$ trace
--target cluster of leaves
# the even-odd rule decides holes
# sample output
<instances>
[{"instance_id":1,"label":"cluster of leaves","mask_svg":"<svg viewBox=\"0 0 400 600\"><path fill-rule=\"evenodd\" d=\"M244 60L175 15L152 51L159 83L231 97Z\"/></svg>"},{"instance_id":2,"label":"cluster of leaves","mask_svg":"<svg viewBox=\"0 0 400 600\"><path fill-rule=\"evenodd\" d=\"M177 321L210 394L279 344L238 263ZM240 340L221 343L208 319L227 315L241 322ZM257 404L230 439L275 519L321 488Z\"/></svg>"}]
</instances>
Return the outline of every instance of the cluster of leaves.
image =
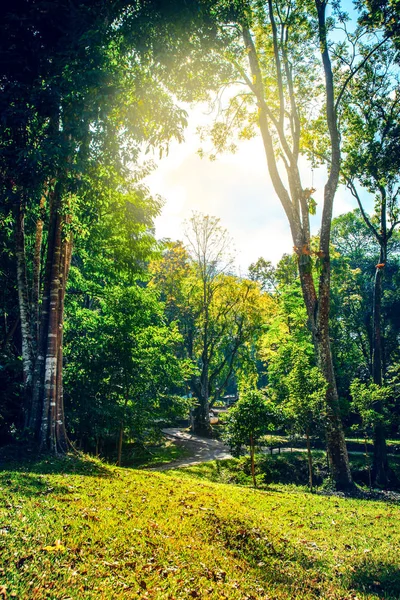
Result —
<instances>
[{"instance_id":1,"label":"cluster of leaves","mask_svg":"<svg viewBox=\"0 0 400 600\"><path fill-rule=\"evenodd\" d=\"M267 398L263 392L253 389L249 389L242 393L239 399L229 412L225 422L224 439L235 454L240 454L242 445L255 447L267 432L275 428L278 418L276 406Z\"/></svg>"},{"instance_id":2,"label":"cluster of leaves","mask_svg":"<svg viewBox=\"0 0 400 600\"><path fill-rule=\"evenodd\" d=\"M187 365L177 357L176 347L181 343L181 337L173 325L169 326L164 322L162 306L153 292L137 285L128 287L112 286L105 288L101 296L93 300L94 304L91 309L76 306L69 308L66 335L66 408L71 433L85 448L90 449L114 439L122 426L130 439L143 444L146 436L151 437L149 430L160 421L181 413L186 408L172 390L174 386L179 387L188 375Z\"/></svg>"}]
</instances>

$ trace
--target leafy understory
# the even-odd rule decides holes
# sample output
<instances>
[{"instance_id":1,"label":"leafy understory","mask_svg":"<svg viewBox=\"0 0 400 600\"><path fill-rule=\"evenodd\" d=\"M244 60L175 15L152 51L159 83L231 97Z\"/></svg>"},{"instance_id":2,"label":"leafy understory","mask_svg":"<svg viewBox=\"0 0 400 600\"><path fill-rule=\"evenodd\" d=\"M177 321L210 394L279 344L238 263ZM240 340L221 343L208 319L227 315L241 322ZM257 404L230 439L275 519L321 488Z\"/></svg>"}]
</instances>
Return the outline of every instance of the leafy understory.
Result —
<instances>
[{"instance_id":1,"label":"leafy understory","mask_svg":"<svg viewBox=\"0 0 400 600\"><path fill-rule=\"evenodd\" d=\"M348 599L398 598L400 594L399 558L395 549L399 547L399 507L394 504L307 494L300 488L280 486L270 490L260 491L202 481L177 472L165 474L108 467L96 460L79 460L70 457L59 461L55 459L15 466L10 463L0 476L0 589L3 597L23 599L89 599L148 598L161 599L196 598L269 599L315 598Z\"/></svg>"}]
</instances>

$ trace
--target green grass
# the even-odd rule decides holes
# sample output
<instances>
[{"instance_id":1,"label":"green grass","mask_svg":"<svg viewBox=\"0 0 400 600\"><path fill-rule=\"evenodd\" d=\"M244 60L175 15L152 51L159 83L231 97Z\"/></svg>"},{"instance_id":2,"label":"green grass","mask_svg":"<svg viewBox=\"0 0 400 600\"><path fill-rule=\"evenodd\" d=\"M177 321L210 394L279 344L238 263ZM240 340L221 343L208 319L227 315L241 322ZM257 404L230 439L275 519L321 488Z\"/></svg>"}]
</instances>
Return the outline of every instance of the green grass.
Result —
<instances>
[{"instance_id":1,"label":"green grass","mask_svg":"<svg viewBox=\"0 0 400 600\"><path fill-rule=\"evenodd\" d=\"M124 448L122 458L122 465L126 467L142 468L152 467L174 461L189 456L189 454L186 449L170 440L163 440L159 445L146 445L143 449L134 445L130 446L127 444Z\"/></svg>"},{"instance_id":2,"label":"green grass","mask_svg":"<svg viewBox=\"0 0 400 600\"><path fill-rule=\"evenodd\" d=\"M185 598L224 599L371 599L400 597L399 546L399 506L382 502L310 495L299 488L279 486L263 492L237 486L211 483L180 472L158 473L115 468L96 461L70 458L8 465L0 475L0 598L2 585L7 587L7 598L39 600L150 598L168 600Z\"/></svg>"},{"instance_id":3,"label":"green grass","mask_svg":"<svg viewBox=\"0 0 400 600\"><path fill-rule=\"evenodd\" d=\"M256 456L256 478L259 489L270 489L271 485L278 483L279 484L303 486L305 491L308 487L308 461L306 452L295 451L278 454L260 454ZM249 456L243 456L239 458L208 462L187 467L179 472L202 479L219 483L227 483L245 486L253 487L250 460ZM326 452L314 450L312 453L313 457L313 484L318 487L329 486ZM349 458L354 479L360 486L368 486L369 480L365 456L358 453L350 453ZM390 464L400 482L400 456L390 456Z\"/></svg>"},{"instance_id":4,"label":"green grass","mask_svg":"<svg viewBox=\"0 0 400 600\"><path fill-rule=\"evenodd\" d=\"M387 438L386 443L389 448L395 446L400 446L400 439L388 439ZM356 437L352 438L348 437L346 437L346 442L354 442L362 444L365 444L365 440L364 438ZM373 440L368 438L367 442L371 445L373 444Z\"/></svg>"}]
</instances>

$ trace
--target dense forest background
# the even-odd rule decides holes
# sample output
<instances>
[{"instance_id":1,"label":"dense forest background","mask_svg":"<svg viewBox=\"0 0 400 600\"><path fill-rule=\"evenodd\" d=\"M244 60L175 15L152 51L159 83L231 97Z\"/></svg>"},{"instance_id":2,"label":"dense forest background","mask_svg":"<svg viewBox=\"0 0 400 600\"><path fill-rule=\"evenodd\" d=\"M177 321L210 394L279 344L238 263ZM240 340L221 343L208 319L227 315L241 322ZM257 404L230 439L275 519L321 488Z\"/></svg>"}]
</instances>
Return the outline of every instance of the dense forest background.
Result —
<instances>
[{"instance_id":1,"label":"dense forest background","mask_svg":"<svg viewBox=\"0 0 400 600\"><path fill-rule=\"evenodd\" d=\"M388 462L386 439L399 437L400 367L400 245L399 228L400 108L398 2L358 2L358 23L350 22L343 8L323 1L213 2L206 1L74 2L34 0L0 8L0 194L0 444L18 442L56 453L77 449L120 461L124 444L139 448L159 438L162 426L191 418L194 432L211 437L210 408L223 404L225 395L240 396L225 431L233 446L255 442L269 431L301 436L327 447L333 485L344 490L353 487L344 436L374 439L372 479L382 486L397 486L397 479ZM171 140L184 141L188 103L209 102L215 109L200 136L212 146L211 159L255 135L262 135L268 171L290 226L294 249L273 266L266 256L249 266L246 276L236 274L232 240L216 217L195 213L185 225L182 240L156 240L153 221L162 209L162 199L151 196L144 180L154 167L145 151L167 152ZM313 189L303 186L301 160L305 157L311 166L324 165L327 171L320 231L312 236L309 217L317 212ZM339 185L348 187L354 198L354 210L332 220L332 205ZM229 88L228 100L221 106L220 92ZM252 420L264 424L255 431Z\"/></svg>"}]
</instances>

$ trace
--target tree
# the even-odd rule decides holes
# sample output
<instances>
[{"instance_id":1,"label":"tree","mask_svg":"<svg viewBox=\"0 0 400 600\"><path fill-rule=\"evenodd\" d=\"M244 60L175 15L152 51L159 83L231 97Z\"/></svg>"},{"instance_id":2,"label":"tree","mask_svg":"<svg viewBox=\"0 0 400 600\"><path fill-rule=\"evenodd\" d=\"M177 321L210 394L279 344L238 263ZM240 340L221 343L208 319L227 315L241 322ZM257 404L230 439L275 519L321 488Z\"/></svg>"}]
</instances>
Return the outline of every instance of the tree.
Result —
<instances>
[{"instance_id":1,"label":"tree","mask_svg":"<svg viewBox=\"0 0 400 600\"><path fill-rule=\"evenodd\" d=\"M318 367L312 365L312 360L307 354L300 351L293 359L292 369L281 383L287 388L288 395L281 406L287 419L290 429L297 433L300 433L306 436L309 473L309 479L310 491L313 491L313 474L311 444L311 436L317 432L323 422L324 416L324 400L327 383Z\"/></svg>"},{"instance_id":2,"label":"tree","mask_svg":"<svg viewBox=\"0 0 400 600\"><path fill-rule=\"evenodd\" d=\"M211 307L217 291L221 284L221 276L228 273L232 266L233 258L231 254L231 241L227 231L220 226L219 219L194 213L187 225L186 237L188 244L188 252L192 259L196 276L201 288L200 294L199 313L201 345L201 358L199 384L195 384L196 393L199 403L195 410L194 425L195 432L210 434L211 430L209 417L210 365L215 340L211 341L210 328Z\"/></svg>"},{"instance_id":3,"label":"tree","mask_svg":"<svg viewBox=\"0 0 400 600\"><path fill-rule=\"evenodd\" d=\"M255 262L251 264L248 269L249 275L250 280L259 282L263 290L272 293L276 291L277 283L276 269L273 266L271 262L261 257Z\"/></svg>"},{"instance_id":4,"label":"tree","mask_svg":"<svg viewBox=\"0 0 400 600\"><path fill-rule=\"evenodd\" d=\"M63 413L63 387L62 382L64 301L74 241L83 233L76 213L97 213L96 196L90 193L95 179L107 180L106 172L115 184L115 173L120 174L119 191L129 193L121 180L124 176L128 181L128 163L136 161L142 143L164 149L173 136L181 140L186 113L176 105L160 78L167 62L173 58L173 50L160 61L159 38L155 44L156 22L161 23L167 36L168 22L178 36L177 24L168 20L168 10L150 11L160 3L133 5L118 2L111 4L103 1L70 3L60 0L51 4L38 0L1 8L1 53L10 59L1 62L1 132L0 159L1 190L7 220L11 216L15 232L14 242L23 365L25 424L43 448L62 453L68 444ZM182 27L179 34L185 38L187 29ZM170 15L173 3L167 3Z\"/></svg>"},{"instance_id":5,"label":"tree","mask_svg":"<svg viewBox=\"0 0 400 600\"><path fill-rule=\"evenodd\" d=\"M376 260L375 273L372 297L372 350L371 373L374 383L380 387L384 384L386 365L385 356L382 305L384 275L389 263L389 244L400 223L399 135L400 119L400 84L398 67L395 63L396 54L387 42L363 67L352 80L348 90L351 100L344 111L346 137L344 147L346 153L342 171L347 185L357 202L361 214L370 233L379 248L379 255ZM388 464L384 428L378 418L374 434L374 448L373 479L384 486L390 479L391 475ZM375 200L374 214L370 216L367 211L359 189L361 185ZM381 401L376 401L376 411L382 410Z\"/></svg>"},{"instance_id":6,"label":"tree","mask_svg":"<svg viewBox=\"0 0 400 600\"><path fill-rule=\"evenodd\" d=\"M224 439L232 449L240 450L240 445L246 445L250 448L251 466L251 470L254 487L257 487L255 472L255 448L261 437L267 433L276 422L276 410L272 403L267 400L263 392L259 390L249 388L242 391L239 399L229 412L224 433Z\"/></svg>"},{"instance_id":7,"label":"tree","mask_svg":"<svg viewBox=\"0 0 400 600\"><path fill-rule=\"evenodd\" d=\"M248 280L243 280L227 273L231 262L227 232L220 227L218 219L195 214L189 224L187 250L180 244L170 245L161 262L153 264L153 284L160 289L170 320L177 320L184 340L182 354L190 359L196 368L189 382L190 389L197 401L194 411L194 430L201 434L210 435L209 408L225 390L241 360L240 354L246 344L257 336L272 305L272 299L266 294L261 293L259 285Z\"/></svg>"},{"instance_id":8,"label":"tree","mask_svg":"<svg viewBox=\"0 0 400 600\"><path fill-rule=\"evenodd\" d=\"M341 155L338 121L338 106L350 79L358 65L352 65L341 89L335 92L336 79L331 62L328 34L331 23L326 20L327 1L317 0L313 6L308 3L262 3L250 2L222 4L215 11L221 29L230 31L233 39L223 56L234 68L235 93L240 85L240 90L229 99L228 105L209 132L217 152L232 148L231 135L235 127L241 138L251 137L258 126L263 141L268 170L275 192L279 198L288 220L297 257L303 296L318 364L328 383L326 395L326 440L333 479L338 489L349 489L353 486L339 409L339 402L333 367L329 330L330 264L330 237L333 203L339 179ZM328 161L328 175L324 190L319 246L316 250L311 249L310 215L315 213L314 189L303 185L299 160L302 154L311 154L312 135L322 137ZM315 103L323 107L323 112L315 118ZM320 49L321 63L317 60L316 47ZM312 122L319 132L312 133Z\"/></svg>"},{"instance_id":9,"label":"tree","mask_svg":"<svg viewBox=\"0 0 400 600\"><path fill-rule=\"evenodd\" d=\"M388 405L388 400L391 396L391 392L389 387L376 384L372 381L367 382L363 382L358 379L354 379L350 387L352 397L354 405L361 419L361 425L366 440L371 434L375 434L377 429L382 430L382 434L385 435L390 422L390 409ZM378 466L380 471L385 473L389 473L389 468L387 454L383 455L381 453L380 458L382 464ZM381 483L385 486L390 482L386 479ZM372 475L370 471L370 488L372 483ZM375 464L373 468L377 468ZM376 483L379 483L379 479Z\"/></svg>"},{"instance_id":10,"label":"tree","mask_svg":"<svg viewBox=\"0 0 400 600\"><path fill-rule=\"evenodd\" d=\"M73 436L87 449L93 450L110 437L118 440L117 462L121 465L121 455L124 435L142 444L152 428L157 427L157 420L178 414L185 409L180 398L171 392L174 386L180 385L190 376L190 366L187 361L179 359L176 351L182 339L175 325L167 325L164 320L163 307L158 301L154 291L135 285L115 285L106 287L94 301L92 308L75 306L73 313L70 306L66 332L66 408Z\"/></svg>"}]
</instances>

